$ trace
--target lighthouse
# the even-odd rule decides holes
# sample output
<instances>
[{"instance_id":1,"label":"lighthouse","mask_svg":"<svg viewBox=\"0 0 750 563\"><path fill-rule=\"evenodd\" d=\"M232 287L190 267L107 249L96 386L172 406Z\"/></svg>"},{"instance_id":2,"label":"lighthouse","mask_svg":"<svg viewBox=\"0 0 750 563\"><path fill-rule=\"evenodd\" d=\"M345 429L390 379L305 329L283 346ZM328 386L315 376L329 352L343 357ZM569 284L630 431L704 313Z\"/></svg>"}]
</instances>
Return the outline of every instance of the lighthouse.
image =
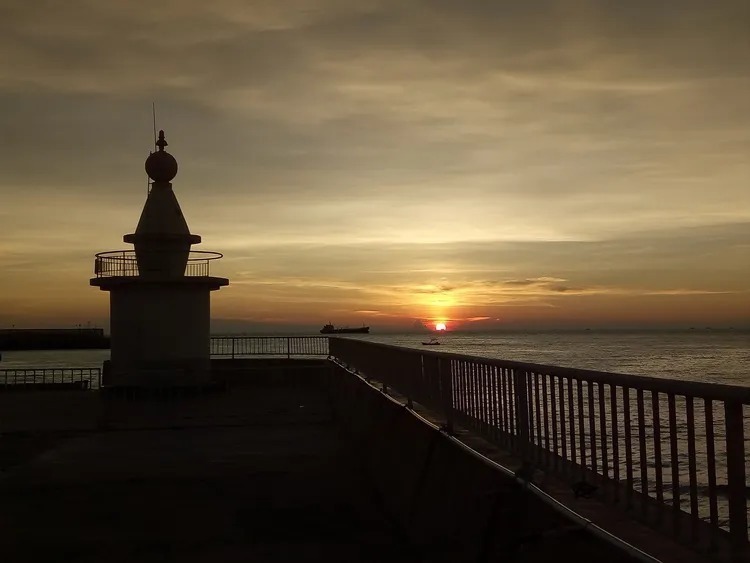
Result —
<instances>
[{"instance_id":1,"label":"lighthouse","mask_svg":"<svg viewBox=\"0 0 750 563\"><path fill-rule=\"evenodd\" d=\"M192 246L201 242L200 235L191 234L174 192L172 182L178 171L177 160L165 149L168 144L161 130L156 149L146 160L145 169L152 183L135 232L124 236L124 242L133 245L134 249L103 252L95 256L95 277L90 280L90 284L110 293L111 358L104 371L103 385L115 387L181 387L207 384L210 380L210 294L229 283L228 279L209 275L212 261L222 257L221 253L191 250Z\"/></svg>"}]
</instances>

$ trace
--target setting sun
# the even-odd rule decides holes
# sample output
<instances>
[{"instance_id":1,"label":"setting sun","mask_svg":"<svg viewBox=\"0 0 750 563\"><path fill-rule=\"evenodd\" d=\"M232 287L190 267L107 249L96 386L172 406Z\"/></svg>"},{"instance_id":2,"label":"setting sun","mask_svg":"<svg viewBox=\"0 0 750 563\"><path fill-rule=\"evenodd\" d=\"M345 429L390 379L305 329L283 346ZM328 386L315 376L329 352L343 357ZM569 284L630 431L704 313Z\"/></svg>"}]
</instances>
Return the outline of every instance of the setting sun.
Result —
<instances>
[{"instance_id":1,"label":"setting sun","mask_svg":"<svg viewBox=\"0 0 750 563\"><path fill-rule=\"evenodd\" d=\"M440 331L445 331L446 329L446 324L441 322L439 322L435 324L435 330Z\"/></svg>"}]
</instances>

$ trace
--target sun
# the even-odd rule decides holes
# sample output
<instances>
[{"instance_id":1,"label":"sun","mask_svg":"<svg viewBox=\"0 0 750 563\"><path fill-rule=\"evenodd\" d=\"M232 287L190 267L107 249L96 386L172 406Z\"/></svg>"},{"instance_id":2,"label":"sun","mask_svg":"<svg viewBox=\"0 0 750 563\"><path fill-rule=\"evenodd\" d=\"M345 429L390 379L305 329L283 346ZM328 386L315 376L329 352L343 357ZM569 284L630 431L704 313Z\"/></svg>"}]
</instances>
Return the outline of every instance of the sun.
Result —
<instances>
[{"instance_id":1,"label":"sun","mask_svg":"<svg viewBox=\"0 0 750 563\"><path fill-rule=\"evenodd\" d=\"M435 324L435 330L438 331L445 331L446 329L446 324L442 322L439 322Z\"/></svg>"}]
</instances>

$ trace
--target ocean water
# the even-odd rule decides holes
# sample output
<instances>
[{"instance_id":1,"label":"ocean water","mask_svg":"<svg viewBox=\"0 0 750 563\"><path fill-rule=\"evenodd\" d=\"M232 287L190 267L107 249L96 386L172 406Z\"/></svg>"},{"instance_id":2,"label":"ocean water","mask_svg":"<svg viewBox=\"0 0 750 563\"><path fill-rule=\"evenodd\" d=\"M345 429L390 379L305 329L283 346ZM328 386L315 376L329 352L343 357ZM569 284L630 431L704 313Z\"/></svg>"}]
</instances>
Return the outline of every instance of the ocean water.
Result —
<instances>
[{"instance_id":1,"label":"ocean water","mask_svg":"<svg viewBox=\"0 0 750 563\"><path fill-rule=\"evenodd\" d=\"M96 349L98 350L54 350L6 351L2 352L2 361L0 361L0 369L39 368L101 368L104 361L110 358L110 350Z\"/></svg>"},{"instance_id":2,"label":"ocean water","mask_svg":"<svg viewBox=\"0 0 750 563\"><path fill-rule=\"evenodd\" d=\"M387 334L353 335L347 337L413 348L576 368L688 380L750 386L750 331L653 331L470 333L438 333L439 346L426 347L421 344L430 338L431 334ZM54 350L50 351L7 351L2 353L0 368L47 367L100 367L109 356L109 350Z\"/></svg>"},{"instance_id":3,"label":"ocean water","mask_svg":"<svg viewBox=\"0 0 750 563\"><path fill-rule=\"evenodd\" d=\"M750 386L750 332L746 331L707 331L553 332L489 334L443 334L438 336L441 345L426 347L421 344L433 335L369 335L358 338L420 349L440 350L468 355L610 372L745 386ZM647 392L642 421L639 421L637 395L632 391L629 400L631 419L629 438L634 470L632 483L635 490L669 503L673 502L675 486L679 492L679 504L683 510L690 512L690 431L694 436L694 458L698 516L706 521L710 520L709 479L710 461L715 466L718 524L723 527L728 527L728 500L725 494L727 479L727 460L724 407L720 402L713 402L713 449L709 448L705 406L702 400L695 401L693 425L689 428L685 397L676 397L676 427L672 431L669 426L667 397L662 393L658 398L660 414L657 435L651 394ZM590 403L588 388L584 385L580 402L566 403L567 419L567 432L576 436L579 463L581 437L588 448L587 467L602 474L602 466L595 467L591 454L591 441L596 440L595 452L600 462L603 458L599 421L602 410L608 426L610 466L606 473L615 479L612 455L613 420L617 420L619 457L619 478L624 480L627 470L623 391L616 391L618 403L616 415L611 415L609 401L602 406L597 399ZM462 391L470 404L499 405L501 400L488 388L469 388ZM554 412L551 398L536 381L528 389L536 401L536 408L546 404L548 413ZM545 423L536 423L534 442L540 446L550 448L552 437ZM750 407L745 407L745 437L750 436ZM587 418L593 407L596 430L594 437ZM677 458L672 458L670 452L672 436L677 444ZM750 476L750 455L746 459L746 474ZM657 485L657 470L661 471L661 486ZM642 474L639 459L647 460ZM672 471L677 471L677 479L673 482ZM498 413L499 406L487 410ZM661 454L655 454L657 441ZM580 424L579 409L585 422ZM641 431L646 442L640 443Z\"/></svg>"},{"instance_id":4,"label":"ocean water","mask_svg":"<svg viewBox=\"0 0 750 563\"><path fill-rule=\"evenodd\" d=\"M673 331L543 332L438 334L439 346L426 347L421 344L433 335L367 335L359 338L403 346L484 357L574 368L667 378L739 385L750 385L750 331Z\"/></svg>"}]
</instances>

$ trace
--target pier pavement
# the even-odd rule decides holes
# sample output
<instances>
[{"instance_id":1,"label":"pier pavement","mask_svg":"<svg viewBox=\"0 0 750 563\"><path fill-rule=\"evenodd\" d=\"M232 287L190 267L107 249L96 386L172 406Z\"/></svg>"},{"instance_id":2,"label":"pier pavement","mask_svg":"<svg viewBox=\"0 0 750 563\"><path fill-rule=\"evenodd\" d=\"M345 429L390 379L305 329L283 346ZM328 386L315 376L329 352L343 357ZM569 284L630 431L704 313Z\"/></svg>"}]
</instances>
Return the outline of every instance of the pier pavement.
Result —
<instances>
[{"instance_id":1,"label":"pier pavement","mask_svg":"<svg viewBox=\"0 0 750 563\"><path fill-rule=\"evenodd\" d=\"M388 489L375 483L403 481L404 491L410 491L408 475L423 471L392 454L379 459L375 472L363 453L376 444L365 439L353 444L354 433L337 419L325 377L283 377L277 372L256 371L237 375L229 390L202 396L143 400L105 399L97 392L40 393L5 397L0 422L0 547L3 560L17 562L147 562L282 561L316 562L383 561L549 561L564 553L578 561L634 561L632 557L578 529L566 534L566 524L548 513L530 514L534 522L550 522L552 532L530 542L483 518L488 504L479 498L479 510L472 509L473 479L461 479L452 469L496 482L499 489L513 486L483 469L463 465L465 457L446 448L435 451L451 464L430 468L433 495L422 519L429 529L432 513L444 529L462 529L453 542L442 543L440 534L417 546L389 508ZM379 392L373 390L367 406L350 393L351 413L363 420L376 412ZM392 451L409 451L405 440L422 432L415 427L391 438L377 440L382 452L389 439L405 441ZM513 517L517 495L501 499L499 510ZM25 415L29 431L19 431ZM492 549L484 549L482 542L491 538ZM242 379L254 381L253 385L236 385Z\"/></svg>"},{"instance_id":2,"label":"pier pavement","mask_svg":"<svg viewBox=\"0 0 750 563\"><path fill-rule=\"evenodd\" d=\"M204 562L227 561L402 561L413 560L379 506L360 469L349 456L322 393L314 388L265 388L261 396L252 388L237 389L228 394L171 402L118 403L110 410L110 429L7 437L4 471L0 483L0 551L6 561Z\"/></svg>"}]
</instances>

